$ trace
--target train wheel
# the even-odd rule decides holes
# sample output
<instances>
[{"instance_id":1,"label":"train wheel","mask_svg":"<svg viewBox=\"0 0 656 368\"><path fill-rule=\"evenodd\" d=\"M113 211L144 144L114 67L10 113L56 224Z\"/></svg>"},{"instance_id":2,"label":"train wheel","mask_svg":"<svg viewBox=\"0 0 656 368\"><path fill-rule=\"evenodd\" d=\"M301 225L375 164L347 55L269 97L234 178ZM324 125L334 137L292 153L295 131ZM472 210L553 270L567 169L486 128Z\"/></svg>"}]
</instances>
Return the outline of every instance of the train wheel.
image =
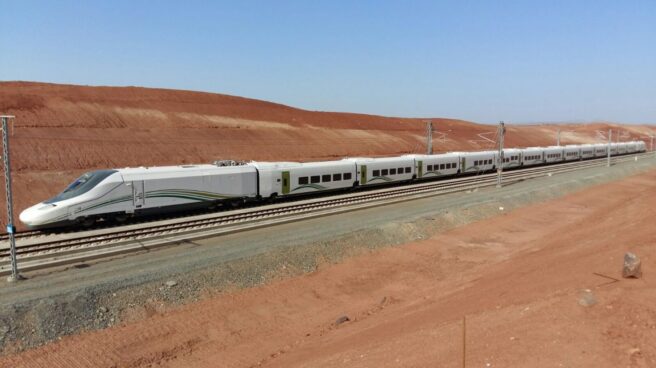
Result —
<instances>
[{"instance_id":1,"label":"train wheel","mask_svg":"<svg viewBox=\"0 0 656 368\"><path fill-rule=\"evenodd\" d=\"M96 219L92 217L84 217L80 222L80 224L84 227L90 227L94 225L96 221Z\"/></svg>"},{"instance_id":2,"label":"train wheel","mask_svg":"<svg viewBox=\"0 0 656 368\"><path fill-rule=\"evenodd\" d=\"M111 218L113 222L121 224L126 222L128 218L127 214L117 214L119 215L115 215Z\"/></svg>"}]
</instances>

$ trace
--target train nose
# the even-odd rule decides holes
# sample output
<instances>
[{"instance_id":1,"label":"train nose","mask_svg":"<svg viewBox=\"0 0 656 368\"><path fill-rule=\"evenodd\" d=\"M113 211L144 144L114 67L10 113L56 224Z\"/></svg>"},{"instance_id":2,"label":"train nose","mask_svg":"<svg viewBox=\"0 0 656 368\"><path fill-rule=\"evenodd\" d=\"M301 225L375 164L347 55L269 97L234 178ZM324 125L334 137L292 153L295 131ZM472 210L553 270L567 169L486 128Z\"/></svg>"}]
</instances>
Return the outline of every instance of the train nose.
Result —
<instances>
[{"instance_id":1,"label":"train nose","mask_svg":"<svg viewBox=\"0 0 656 368\"><path fill-rule=\"evenodd\" d=\"M19 218L22 223L28 226L34 226L35 222L35 218L37 214L36 211L36 206L32 206L32 207L26 209L20 213Z\"/></svg>"},{"instance_id":2,"label":"train nose","mask_svg":"<svg viewBox=\"0 0 656 368\"><path fill-rule=\"evenodd\" d=\"M27 226L32 227L42 225L47 222L48 209L53 208L55 206L47 204L41 203L34 206L28 208L21 212L19 216L20 221Z\"/></svg>"}]
</instances>

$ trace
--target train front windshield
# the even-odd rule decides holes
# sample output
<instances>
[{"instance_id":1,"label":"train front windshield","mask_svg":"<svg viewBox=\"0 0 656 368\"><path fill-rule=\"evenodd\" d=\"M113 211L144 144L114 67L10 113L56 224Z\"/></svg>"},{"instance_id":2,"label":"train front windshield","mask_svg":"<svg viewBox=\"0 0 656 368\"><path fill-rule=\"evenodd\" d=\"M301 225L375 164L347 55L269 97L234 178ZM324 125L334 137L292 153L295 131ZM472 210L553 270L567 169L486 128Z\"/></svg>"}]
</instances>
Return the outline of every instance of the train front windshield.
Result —
<instances>
[{"instance_id":1,"label":"train front windshield","mask_svg":"<svg viewBox=\"0 0 656 368\"><path fill-rule=\"evenodd\" d=\"M78 196L87 192L93 188L107 177L118 171L114 170L99 170L97 171L89 172L84 174L72 183L61 193L55 197L44 202L44 203L51 204Z\"/></svg>"}]
</instances>

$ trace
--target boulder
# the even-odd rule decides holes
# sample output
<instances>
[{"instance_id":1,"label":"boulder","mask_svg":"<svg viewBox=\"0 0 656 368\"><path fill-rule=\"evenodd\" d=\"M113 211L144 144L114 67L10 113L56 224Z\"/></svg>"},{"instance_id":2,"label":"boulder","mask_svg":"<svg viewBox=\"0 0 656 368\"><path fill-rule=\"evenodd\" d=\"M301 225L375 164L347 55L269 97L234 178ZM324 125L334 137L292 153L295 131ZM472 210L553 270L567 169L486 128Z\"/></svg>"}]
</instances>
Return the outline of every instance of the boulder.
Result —
<instances>
[{"instance_id":1,"label":"boulder","mask_svg":"<svg viewBox=\"0 0 656 368\"><path fill-rule=\"evenodd\" d=\"M344 315L340 317L335 321L335 325L337 326L350 321L350 318L348 316Z\"/></svg>"},{"instance_id":2,"label":"boulder","mask_svg":"<svg viewBox=\"0 0 656 368\"><path fill-rule=\"evenodd\" d=\"M641 261L639 257L635 254L630 252L627 252L624 257L624 262L622 276L625 278L640 278L642 274L641 269Z\"/></svg>"}]
</instances>

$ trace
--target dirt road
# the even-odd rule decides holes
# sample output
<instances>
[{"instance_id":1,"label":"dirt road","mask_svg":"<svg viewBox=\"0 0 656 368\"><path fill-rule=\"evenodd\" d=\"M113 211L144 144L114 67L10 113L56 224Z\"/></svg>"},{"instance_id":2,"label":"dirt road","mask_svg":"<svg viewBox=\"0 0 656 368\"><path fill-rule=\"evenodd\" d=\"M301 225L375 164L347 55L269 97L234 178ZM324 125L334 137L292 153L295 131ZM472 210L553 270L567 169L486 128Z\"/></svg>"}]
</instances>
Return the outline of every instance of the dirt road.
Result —
<instances>
[{"instance_id":1,"label":"dirt road","mask_svg":"<svg viewBox=\"0 0 656 368\"><path fill-rule=\"evenodd\" d=\"M220 294L174 310L158 312L155 305L145 308L147 318L101 331L74 336L19 355L1 358L0 366L25 367L247 367L258 366L281 367L460 367L462 363L462 319L466 316L466 363L473 367L656 367L656 253L653 220L656 214L656 171L600 186L545 203L524 207L484 221L472 223L426 240L365 254L336 265L328 265L309 275L279 281L260 287ZM644 273L643 279L621 279L622 256L630 249L642 258ZM592 295L593 305L581 305L586 288ZM350 320L335 324L344 315Z\"/></svg>"}]
</instances>

